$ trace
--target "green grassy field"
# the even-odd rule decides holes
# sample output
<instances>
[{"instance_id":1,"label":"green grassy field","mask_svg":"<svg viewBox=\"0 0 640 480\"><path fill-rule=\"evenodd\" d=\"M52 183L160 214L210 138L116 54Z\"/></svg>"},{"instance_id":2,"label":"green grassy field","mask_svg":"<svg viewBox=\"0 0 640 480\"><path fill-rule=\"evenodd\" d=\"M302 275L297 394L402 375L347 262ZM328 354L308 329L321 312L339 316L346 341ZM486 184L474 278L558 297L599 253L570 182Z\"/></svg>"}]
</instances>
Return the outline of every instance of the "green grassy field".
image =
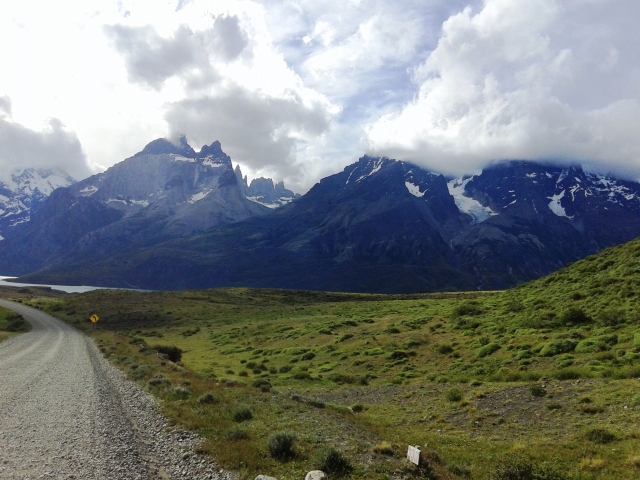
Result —
<instances>
[{"instance_id":1,"label":"green grassy field","mask_svg":"<svg viewBox=\"0 0 640 480\"><path fill-rule=\"evenodd\" d=\"M415 478L540 479L581 478L623 479L640 478L640 393L640 244L639 240L586 259L545 278L510 291L410 296L376 296L269 290L231 289L205 291L140 293L117 291L100 291L54 299L26 295L21 301L40 307L92 334L105 354L164 402L165 413L175 422L199 432L208 440L202 451L212 453L224 467L238 469L246 479L262 473L282 478L303 478L305 472L323 464L323 450L331 446L349 458L352 478ZM282 462L271 457L268 438L275 432L293 432L296 437L295 455ZM403 459L408 445L421 445L431 469L415 470ZM179 363L156 354L163 347L176 347L183 352ZM253 418L238 423L233 417L242 409L249 409ZM95 330L87 320L94 312L101 317ZM205 393L212 393L212 403L203 400Z\"/></svg>"}]
</instances>

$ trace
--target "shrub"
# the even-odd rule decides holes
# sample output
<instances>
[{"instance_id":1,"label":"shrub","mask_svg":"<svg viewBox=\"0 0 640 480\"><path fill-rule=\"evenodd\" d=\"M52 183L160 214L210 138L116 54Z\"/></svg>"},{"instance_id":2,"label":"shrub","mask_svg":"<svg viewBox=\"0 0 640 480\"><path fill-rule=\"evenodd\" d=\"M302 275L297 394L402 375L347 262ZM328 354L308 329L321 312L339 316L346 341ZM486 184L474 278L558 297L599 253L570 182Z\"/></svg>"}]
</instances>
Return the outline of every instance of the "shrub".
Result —
<instances>
[{"instance_id":1,"label":"shrub","mask_svg":"<svg viewBox=\"0 0 640 480\"><path fill-rule=\"evenodd\" d=\"M466 315L473 316L483 313L482 306L476 302L470 301L472 302L464 302L457 306L453 311L453 316L457 317Z\"/></svg>"},{"instance_id":2,"label":"shrub","mask_svg":"<svg viewBox=\"0 0 640 480\"><path fill-rule=\"evenodd\" d=\"M440 354L448 354L453 352L453 348L452 345L444 343L445 344L440 344L436 346L436 352Z\"/></svg>"},{"instance_id":3,"label":"shrub","mask_svg":"<svg viewBox=\"0 0 640 480\"><path fill-rule=\"evenodd\" d=\"M268 391L270 390L272 385L271 384L267 379L261 378L262 379L257 379L252 382L251 385L252 387L261 389L263 391Z\"/></svg>"},{"instance_id":4,"label":"shrub","mask_svg":"<svg viewBox=\"0 0 640 480\"><path fill-rule=\"evenodd\" d=\"M505 459L498 463L493 473L492 480L568 480L569 477L545 465L537 465L532 459L514 456Z\"/></svg>"},{"instance_id":5,"label":"shrub","mask_svg":"<svg viewBox=\"0 0 640 480\"><path fill-rule=\"evenodd\" d=\"M253 417L253 415L249 408L245 407L238 407L233 413L233 418L235 422L240 423L251 420Z\"/></svg>"},{"instance_id":6,"label":"shrub","mask_svg":"<svg viewBox=\"0 0 640 480\"><path fill-rule=\"evenodd\" d=\"M573 325L589 323L592 319L580 308L575 307L571 307L563 313L561 318L562 322L566 325Z\"/></svg>"},{"instance_id":7,"label":"shrub","mask_svg":"<svg viewBox=\"0 0 640 480\"><path fill-rule=\"evenodd\" d=\"M188 398L190 396L191 392L188 388L181 386L174 386L172 390L172 394L174 398L183 400Z\"/></svg>"},{"instance_id":8,"label":"shrub","mask_svg":"<svg viewBox=\"0 0 640 480\"><path fill-rule=\"evenodd\" d=\"M161 345L156 345L151 348L161 354L166 355L169 360L175 363L179 362L183 353L181 349L175 346Z\"/></svg>"},{"instance_id":9,"label":"shrub","mask_svg":"<svg viewBox=\"0 0 640 480\"><path fill-rule=\"evenodd\" d=\"M198 403L201 404L206 405L210 405L219 403L219 401L212 393L208 392L198 397Z\"/></svg>"},{"instance_id":10,"label":"shrub","mask_svg":"<svg viewBox=\"0 0 640 480\"><path fill-rule=\"evenodd\" d=\"M445 397L448 401L452 402L456 402L461 401L463 397L463 393L457 388L452 388L446 392Z\"/></svg>"},{"instance_id":11,"label":"shrub","mask_svg":"<svg viewBox=\"0 0 640 480\"><path fill-rule=\"evenodd\" d=\"M311 352L306 352L301 358L306 361L312 360L316 356L315 353Z\"/></svg>"},{"instance_id":12,"label":"shrub","mask_svg":"<svg viewBox=\"0 0 640 480\"><path fill-rule=\"evenodd\" d=\"M372 452L378 454L390 456L394 456L394 451L393 447L390 443L386 441L376 445L372 448Z\"/></svg>"},{"instance_id":13,"label":"shrub","mask_svg":"<svg viewBox=\"0 0 640 480\"><path fill-rule=\"evenodd\" d=\"M492 354L501 348L498 344L494 343L490 343L477 349L475 353L476 357L481 358Z\"/></svg>"},{"instance_id":14,"label":"shrub","mask_svg":"<svg viewBox=\"0 0 640 480\"><path fill-rule=\"evenodd\" d=\"M167 385L171 383L170 380L161 375L158 375L148 381L149 386L158 386Z\"/></svg>"},{"instance_id":15,"label":"shrub","mask_svg":"<svg viewBox=\"0 0 640 480\"><path fill-rule=\"evenodd\" d=\"M311 379L311 375L310 374L308 371L298 371L293 374L293 378L297 380L309 380Z\"/></svg>"},{"instance_id":16,"label":"shrub","mask_svg":"<svg viewBox=\"0 0 640 480\"><path fill-rule=\"evenodd\" d=\"M607 430L600 428L589 429L585 434L585 438L591 442L603 445L611 443L616 440L617 440L617 436Z\"/></svg>"},{"instance_id":17,"label":"shrub","mask_svg":"<svg viewBox=\"0 0 640 480\"><path fill-rule=\"evenodd\" d=\"M362 404L358 403L357 403L353 405L352 404L351 409L354 413L358 413L363 411L364 410L364 406Z\"/></svg>"},{"instance_id":18,"label":"shrub","mask_svg":"<svg viewBox=\"0 0 640 480\"><path fill-rule=\"evenodd\" d=\"M573 352L576 348L577 343L563 339L555 340L543 346L539 353L540 356L547 357L553 356L564 353L568 353Z\"/></svg>"},{"instance_id":19,"label":"shrub","mask_svg":"<svg viewBox=\"0 0 640 480\"><path fill-rule=\"evenodd\" d=\"M537 384L531 384L529 388L531 394L536 397L542 397L546 396L546 390L541 385Z\"/></svg>"},{"instance_id":20,"label":"shrub","mask_svg":"<svg viewBox=\"0 0 640 480\"><path fill-rule=\"evenodd\" d=\"M296 438L292 433L280 432L271 435L268 439L267 444L268 451L272 457L278 460L283 461L289 460L295 456L293 448Z\"/></svg>"},{"instance_id":21,"label":"shrub","mask_svg":"<svg viewBox=\"0 0 640 480\"><path fill-rule=\"evenodd\" d=\"M345 455L334 448L330 447L321 451L316 460L316 468L331 476L340 477L346 476L350 474L353 468Z\"/></svg>"},{"instance_id":22,"label":"shrub","mask_svg":"<svg viewBox=\"0 0 640 480\"><path fill-rule=\"evenodd\" d=\"M402 350L396 350L390 354L389 359L394 360L399 360L401 359L408 358L408 355L406 351Z\"/></svg>"}]
</instances>

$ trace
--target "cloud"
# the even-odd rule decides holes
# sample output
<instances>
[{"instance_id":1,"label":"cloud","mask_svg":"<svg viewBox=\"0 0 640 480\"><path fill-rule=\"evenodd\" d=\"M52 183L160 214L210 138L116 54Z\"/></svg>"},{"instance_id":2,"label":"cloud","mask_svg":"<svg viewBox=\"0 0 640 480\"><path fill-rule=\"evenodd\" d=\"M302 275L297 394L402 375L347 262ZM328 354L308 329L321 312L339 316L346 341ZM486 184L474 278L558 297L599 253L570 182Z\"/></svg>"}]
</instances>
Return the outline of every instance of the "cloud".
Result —
<instances>
[{"instance_id":1,"label":"cloud","mask_svg":"<svg viewBox=\"0 0 640 480\"><path fill-rule=\"evenodd\" d=\"M370 152L412 160L434 170L456 174L477 170L489 161L510 158L576 160L607 170L640 172L640 136L632 134L640 128L640 99L637 45L640 35L628 20L640 14L640 5L633 1L578 1L534 0L527 2L512 2L504 0L487 0L478 12L469 7L444 22L438 45L416 71L414 81L418 88L417 95L398 112L385 115L368 126L367 141Z\"/></svg>"},{"instance_id":2,"label":"cloud","mask_svg":"<svg viewBox=\"0 0 640 480\"><path fill-rule=\"evenodd\" d=\"M211 142L212 137L221 141L223 148L232 158L255 171L266 170L274 173L279 178L291 178L300 173L295 160L296 146L322 134L329 126L332 119L332 113L326 102L319 99L308 101L299 92L291 91L287 97L271 96L235 86L214 95L185 99L170 105L165 117L171 128L172 137L188 132L190 144L199 145Z\"/></svg>"},{"instance_id":3,"label":"cloud","mask_svg":"<svg viewBox=\"0 0 640 480\"><path fill-rule=\"evenodd\" d=\"M15 168L23 167L46 168L60 168L75 178L83 178L91 173L87 160L80 143L75 133L67 129L59 119L51 118L41 131L35 131L12 121L9 115L0 116L0 144L2 148L0 152L0 171L9 172ZM6 111L8 105L10 110L10 98L6 97L0 97L0 107Z\"/></svg>"},{"instance_id":4,"label":"cloud","mask_svg":"<svg viewBox=\"0 0 640 480\"><path fill-rule=\"evenodd\" d=\"M0 115L6 115L10 116L12 112L12 105L11 100L7 95L0 97Z\"/></svg>"},{"instance_id":5,"label":"cloud","mask_svg":"<svg viewBox=\"0 0 640 480\"><path fill-rule=\"evenodd\" d=\"M243 51L247 45L247 39L240 27L238 17L221 15L213 17L210 28L202 31L195 31L183 24L178 27L169 38L162 37L153 26L131 26L119 24L104 26L105 34L112 40L117 51L124 56L127 70L131 81L145 84L157 90L161 89L165 81L173 76L180 77L190 86L209 85L214 84L219 78L214 66L216 59L228 62L235 60Z\"/></svg>"},{"instance_id":6,"label":"cloud","mask_svg":"<svg viewBox=\"0 0 640 480\"><path fill-rule=\"evenodd\" d=\"M300 76L289 67L273 44L270 34L263 21L264 12L256 3L246 3L247 9L208 15L192 2L181 7L191 22L171 24L163 30L147 25L116 23L104 29L116 50L122 57L130 82L148 87L160 93L171 92L166 98L163 115L171 138L184 134L195 147L218 140L232 159L251 171L274 175L279 179L301 178L303 170L297 151L322 137L340 112L340 108L318 92L306 86Z\"/></svg>"}]
</instances>

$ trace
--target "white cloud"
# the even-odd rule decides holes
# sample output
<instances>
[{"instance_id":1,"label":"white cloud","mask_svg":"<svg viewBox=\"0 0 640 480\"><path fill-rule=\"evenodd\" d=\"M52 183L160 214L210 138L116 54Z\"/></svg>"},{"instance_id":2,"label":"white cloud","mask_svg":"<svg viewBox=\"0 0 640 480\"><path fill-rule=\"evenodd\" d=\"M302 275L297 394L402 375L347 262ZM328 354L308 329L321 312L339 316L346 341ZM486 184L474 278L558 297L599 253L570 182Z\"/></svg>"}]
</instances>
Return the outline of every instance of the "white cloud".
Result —
<instances>
[{"instance_id":1,"label":"white cloud","mask_svg":"<svg viewBox=\"0 0 640 480\"><path fill-rule=\"evenodd\" d=\"M5 174L18 167L53 168L59 168L65 171L75 178L83 178L90 174L90 169L79 141L74 132L68 130L60 120L51 117L41 130L32 130L11 120L11 100L5 96L0 98L0 110L5 112L0 118L0 172Z\"/></svg>"},{"instance_id":2,"label":"white cloud","mask_svg":"<svg viewBox=\"0 0 640 480\"><path fill-rule=\"evenodd\" d=\"M577 1L534 0L527 2L514 2L506 0L486 0L481 10L475 13L470 7L451 17L443 24L442 35L436 48L416 72L417 95L397 113L387 114L368 127L369 151L415 161L433 169L450 173L462 173L482 167L487 161L512 158L576 160L597 165L602 169L640 171L640 136L632 134L640 125L638 54L633 48L640 39L638 29L631 26L628 18L638 18L640 6L637 2L605 0Z\"/></svg>"}]
</instances>

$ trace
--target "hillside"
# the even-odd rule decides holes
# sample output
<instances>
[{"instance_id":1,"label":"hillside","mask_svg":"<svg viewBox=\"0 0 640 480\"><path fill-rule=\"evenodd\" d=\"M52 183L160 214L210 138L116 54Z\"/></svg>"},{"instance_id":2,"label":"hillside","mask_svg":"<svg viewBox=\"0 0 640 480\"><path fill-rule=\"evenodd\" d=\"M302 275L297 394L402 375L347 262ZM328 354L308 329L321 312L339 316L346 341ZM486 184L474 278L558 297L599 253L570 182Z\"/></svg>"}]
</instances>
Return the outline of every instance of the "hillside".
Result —
<instances>
[{"instance_id":1,"label":"hillside","mask_svg":"<svg viewBox=\"0 0 640 480\"><path fill-rule=\"evenodd\" d=\"M408 444L424 445L437 478L508 479L497 471L521 460L538 471L554 470L558 475L536 478L589 478L626 479L638 476L640 436L636 420L640 407L640 319L638 313L640 239L573 264L548 277L505 292L380 296L275 290L234 289L148 293L101 291L55 300L30 301L85 329L92 312L101 315L95 338L112 359L166 402L166 411L178 421L204 433L211 440L207 448L225 465L241 470L246 478L267 472L299 476L324 445L338 446L352 458L355 478L410 478L417 474L401 462ZM297 459L284 465L270 460L265 448L266 437L278 430L296 431L299 441ZM158 345L175 346L183 351L180 368L150 355ZM199 395L210 390L220 399L220 407L205 411L198 406ZM255 418L240 427L231 420L235 408L249 407ZM171 389L182 385L189 374L185 397L177 398ZM244 432L231 448L226 439L240 428ZM263 452L247 464L247 454ZM168 383L153 381L160 374Z\"/></svg>"}]
</instances>

